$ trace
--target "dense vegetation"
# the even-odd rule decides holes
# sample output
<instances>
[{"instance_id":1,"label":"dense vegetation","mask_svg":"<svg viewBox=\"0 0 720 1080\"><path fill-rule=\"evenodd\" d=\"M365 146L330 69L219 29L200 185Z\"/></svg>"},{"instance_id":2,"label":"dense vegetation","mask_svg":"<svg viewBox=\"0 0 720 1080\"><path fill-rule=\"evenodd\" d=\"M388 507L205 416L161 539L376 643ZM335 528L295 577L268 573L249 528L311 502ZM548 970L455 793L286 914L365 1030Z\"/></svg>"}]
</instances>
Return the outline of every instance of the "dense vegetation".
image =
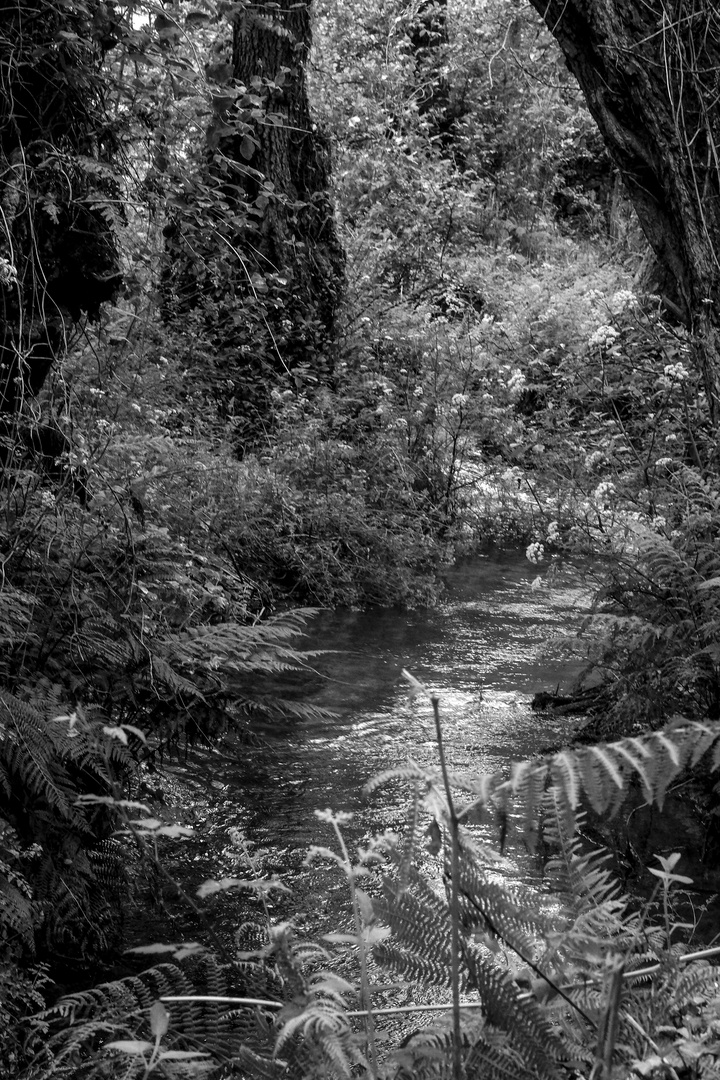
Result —
<instances>
[{"instance_id":1,"label":"dense vegetation","mask_svg":"<svg viewBox=\"0 0 720 1080\"><path fill-rule=\"evenodd\" d=\"M490 1076L715 1075L715 969L688 958L689 935L673 924L674 859L661 859L659 909L633 907L575 835L583 797L596 814L611 812L634 783L647 801L661 803L669 783L716 745L720 717L718 419L717 91L719 16L699 3L678 20L665 0L640 5L634 22L611 0L541 5L550 29L516 0L404 4L393 0L151 5L22 0L0 13L0 299L0 1007L4 1074L32 1080L54 1076ZM462 780L409 769L401 777L416 784L406 837L380 839L352 865L337 819L335 861L350 882L353 959L342 966L359 991L284 926L259 926L260 949L235 956L207 925L204 944L131 978L85 989L115 969L124 945L121 910L147 902L166 872L157 852L183 828L146 810L153 770L182 745L248 744L267 717L303 718L311 710L277 685L304 661L296 645L308 605L430 605L440 597L442 565L474 549L523 544L532 563L580 564L596 583L595 611L576 647L588 660L580 691L593 704L592 736L612 742L518 766L510 779ZM563 910L498 884L468 826L487 808L499 814L501 839L517 825L528 846L552 852L545 869ZM434 1006L450 988L449 1020L416 1033L376 1030L370 986L382 966L404 990L421 983ZM156 998L203 992L260 1001L240 1010L186 1001L167 1010ZM203 897L238 884L208 881L187 903L201 920ZM592 116L550 32L555 34L587 96ZM259 898L277 883L244 881ZM652 146L636 133L652 117ZM429 820L432 864L421 840Z\"/></svg>"}]
</instances>

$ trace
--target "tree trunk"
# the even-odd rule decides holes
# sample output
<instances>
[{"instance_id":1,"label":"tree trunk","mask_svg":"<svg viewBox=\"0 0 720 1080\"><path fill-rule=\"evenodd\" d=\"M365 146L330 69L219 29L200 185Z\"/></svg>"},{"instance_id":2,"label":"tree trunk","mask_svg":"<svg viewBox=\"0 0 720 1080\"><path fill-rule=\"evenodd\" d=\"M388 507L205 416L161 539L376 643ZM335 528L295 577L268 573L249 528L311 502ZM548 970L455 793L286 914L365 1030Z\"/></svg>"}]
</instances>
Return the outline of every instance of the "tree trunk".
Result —
<instances>
[{"instance_id":1,"label":"tree trunk","mask_svg":"<svg viewBox=\"0 0 720 1080\"><path fill-rule=\"evenodd\" d=\"M235 79L261 98L266 115L256 124L251 136L239 136L222 148L240 166L239 171L249 201L260 215L259 236L251 238L268 272L290 278L283 302L282 318L293 322L291 334L282 336L295 344L295 360L312 360L312 353L332 342L336 315L344 288L344 252L338 237L330 194L330 153L328 141L312 120L306 87L305 66L311 43L309 5L283 0L279 3L264 0L238 17L234 27L233 66Z\"/></svg>"},{"instance_id":2,"label":"tree trunk","mask_svg":"<svg viewBox=\"0 0 720 1080\"><path fill-rule=\"evenodd\" d=\"M94 315L102 302L112 296L121 282L112 222L118 189L104 158L109 143L100 73L103 48L113 42L108 9L100 3L63 7L23 0L0 11L0 63L4 72L0 108L0 413L18 414L26 398L39 392L54 362L63 354L68 326L84 312Z\"/></svg>"},{"instance_id":3,"label":"tree trunk","mask_svg":"<svg viewBox=\"0 0 720 1080\"><path fill-rule=\"evenodd\" d=\"M429 135L438 141L440 147L445 154L453 159L460 169L464 167L464 156L458 151L457 142L459 125L467 111L462 89L453 86L444 71L449 41L447 13L447 0L421 0L414 13L409 29L408 39L415 63L416 88L414 95L419 115L427 118Z\"/></svg>"},{"instance_id":4,"label":"tree trunk","mask_svg":"<svg viewBox=\"0 0 720 1080\"><path fill-rule=\"evenodd\" d=\"M720 288L720 111L717 104L720 91L720 8L710 0L689 0L684 5L674 0L530 0L558 41L619 170L651 247L677 283L678 308L698 341L697 357L704 379L711 417L716 422L720 415L719 364Z\"/></svg>"}]
</instances>

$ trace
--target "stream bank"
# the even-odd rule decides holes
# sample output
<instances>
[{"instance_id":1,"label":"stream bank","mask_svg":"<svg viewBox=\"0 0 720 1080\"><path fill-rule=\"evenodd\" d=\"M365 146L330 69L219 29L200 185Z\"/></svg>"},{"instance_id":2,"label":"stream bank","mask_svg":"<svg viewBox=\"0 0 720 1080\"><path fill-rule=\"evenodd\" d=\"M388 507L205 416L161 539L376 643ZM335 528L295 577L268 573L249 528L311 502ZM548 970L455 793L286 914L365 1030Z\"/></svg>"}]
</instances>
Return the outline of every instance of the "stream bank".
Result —
<instances>
[{"instance_id":1,"label":"stream bank","mask_svg":"<svg viewBox=\"0 0 720 1080\"><path fill-rule=\"evenodd\" d=\"M468 560L447 571L447 600L436 609L410 612L387 609L320 612L310 624L302 648L325 651L313 661L315 673L304 692L306 700L333 713L331 718L263 732L262 745L234 753L192 754L190 767L170 766L184 790L183 820L195 827L195 836L183 842L183 881L192 869L197 884L206 878L278 876L292 889L292 894L272 894L268 902L274 919L292 918L308 936L328 931L347 908L346 886L335 873L303 861L310 845L331 843L330 828L318 822L314 811L325 808L354 814L345 836L351 847L384 830L401 831L407 812L407 785L388 788L366 801L361 788L374 774L411 758L423 767L437 765L434 725L428 701L409 699L403 667L439 693L449 768L476 773L493 772L571 737L578 718L532 712L531 701L536 691L568 688L578 670L577 661L569 661L553 643L576 627L587 609L588 595L579 582L549 582L520 552ZM211 902L211 909L228 929L250 917L247 893L233 891ZM532 861L515 852L503 862L508 876L531 877ZM496 842L489 825L486 840Z\"/></svg>"},{"instance_id":2,"label":"stream bank","mask_svg":"<svg viewBox=\"0 0 720 1080\"><path fill-rule=\"evenodd\" d=\"M196 831L168 853L174 870L191 892L206 878L279 878L291 892L274 892L266 899L274 922L292 918L301 935L314 938L339 926L348 913L348 888L338 872L304 859L311 844L332 844L331 829L318 821L314 811L325 808L354 814L344 833L351 848L386 830L401 832L406 820L409 786L396 784L365 800L361 788L374 774L411 758L422 766L435 767L437 754L432 712L427 699L410 700L401 673L404 667L439 693L449 768L474 775L501 770L572 738L579 722L577 716L532 712L531 701L538 690L568 689L578 671L577 661L565 659L556 642L579 624L587 609L588 595L579 582L548 582L520 553L460 563L448 573L446 603L431 611L323 611L310 623L302 648L324 650L304 688L305 699L332 712L332 718L266 731L261 744L236 753L191 753L189 763L169 765L168 774L181 794L172 800L183 822ZM663 816L630 800L616 820L591 831L594 838L615 848L615 870L626 889L646 896L655 880L645 871L655 853L684 852L684 871L694 877L700 898L718 887L713 868L705 866L705 846L695 807L680 789ZM228 941L241 923L263 918L259 902L245 890L231 890L207 901L212 923ZM202 934L178 900L167 896L164 914L175 918L175 930L158 922L153 930L174 941ZM516 848L505 855L499 866L506 879L537 882L537 859ZM482 838L497 847L496 827L488 823Z\"/></svg>"}]
</instances>

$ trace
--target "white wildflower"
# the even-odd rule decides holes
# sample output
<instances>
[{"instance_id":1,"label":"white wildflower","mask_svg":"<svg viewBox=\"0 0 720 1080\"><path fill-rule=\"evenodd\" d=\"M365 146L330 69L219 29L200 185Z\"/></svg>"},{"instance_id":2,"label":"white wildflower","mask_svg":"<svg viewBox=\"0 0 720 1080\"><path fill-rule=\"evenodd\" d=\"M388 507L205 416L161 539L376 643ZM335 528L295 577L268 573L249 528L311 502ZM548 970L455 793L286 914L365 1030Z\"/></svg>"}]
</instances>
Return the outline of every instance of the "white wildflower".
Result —
<instances>
[{"instance_id":1,"label":"white wildflower","mask_svg":"<svg viewBox=\"0 0 720 1080\"><path fill-rule=\"evenodd\" d=\"M456 408L461 408L467 405L468 399L466 394L457 393L452 396L451 401L451 405Z\"/></svg>"},{"instance_id":2,"label":"white wildflower","mask_svg":"<svg viewBox=\"0 0 720 1080\"><path fill-rule=\"evenodd\" d=\"M611 346L619 336L619 332L614 327L607 325L600 325L594 332L589 339L588 343L590 347L598 347L602 348Z\"/></svg>"},{"instance_id":3,"label":"white wildflower","mask_svg":"<svg viewBox=\"0 0 720 1080\"><path fill-rule=\"evenodd\" d=\"M9 287L17 283L17 268L7 259L0 256L0 283L4 286Z\"/></svg>"},{"instance_id":4,"label":"white wildflower","mask_svg":"<svg viewBox=\"0 0 720 1080\"><path fill-rule=\"evenodd\" d=\"M532 542L526 550L526 557L532 564L539 564L544 559L545 551L544 545L539 542Z\"/></svg>"},{"instance_id":5,"label":"white wildflower","mask_svg":"<svg viewBox=\"0 0 720 1080\"><path fill-rule=\"evenodd\" d=\"M634 307L637 303L637 297L631 290L625 289L621 289L614 293L610 299L608 305L613 314L618 314L629 308Z\"/></svg>"},{"instance_id":6,"label":"white wildflower","mask_svg":"<svg viewBox=\"0 0 720 1080\"><path fill-rule=\"evenodd\" d=\"M520 393L526 385L526 379L525 375L521 370L515 369L512 373L508 381L508 390L512 393Z\"/></svg>"},{"instance_id":7,"label":"white wildflower","mask_svg":"<svg viewBox=\"0 0 720 1080\"><path fill-rule=\"evenodd\" d=\"M604 452L599 450L596 450L589 454L586 458L584 463L586 470L590 472L600 465L606 463L606 456Z\"/></svg>"},{"instance_id":8,"label":"white wildflower","mask_svg":"<svg viewBox=\"0 0 720 1080\"><path fill-rule=\"evenodd\" d=\"M616 492L615 483L606 481L599 484L596 488L593 494L593 498L597 504L604 507L611 501Z\"/></svg>"},{"instance_id":9,"label":"white wildflower","mask_svg":"<svg viewBox=\"0 0 720 1080\"><path fill-rule=\"evenodd\" d=\"M690 373L682 363L677 363L673 365L666 365L664 368L664 374L666 378L680 382L686 379L690 376Z\"/></svg>"}]
</instances>

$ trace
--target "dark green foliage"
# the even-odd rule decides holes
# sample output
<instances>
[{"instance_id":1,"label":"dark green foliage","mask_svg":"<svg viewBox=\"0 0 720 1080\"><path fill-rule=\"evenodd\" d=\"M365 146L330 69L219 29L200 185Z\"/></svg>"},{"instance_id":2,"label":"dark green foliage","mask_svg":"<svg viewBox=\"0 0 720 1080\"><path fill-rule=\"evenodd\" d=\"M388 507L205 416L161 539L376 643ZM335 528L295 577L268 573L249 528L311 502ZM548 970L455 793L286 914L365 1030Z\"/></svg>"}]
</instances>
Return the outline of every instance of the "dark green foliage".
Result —
<instances>
[{"instance_id":1,"label":"dark green foliage","mask_svg":"<svg viewBox=\"0 0 720 1080\"><path fill-rule=\"evenodd\" d=\"M117 1051L100 1050L103 1044L117 1038L140 1039L149 1037L148 1013L153 1003L164 995L201 995L254 997L273 1000L282 998L283 982L269 965L247 962L221 964L209 953L190 960L160 964L135 976L97 986L91 990L66 996L39 1017L37 1023L47 1026L46 1067L38 1061L31 1075L38 1079L59 1075L86 1080L107 1075L112 1062L118 1063ZM243 1010L215 1002L181 1001L168 1004L170 1026L164 1041L168 1049L199 1050L209 1055L213 1064L233 1061L251 1068L256 1061L272 1069L268 1058L272 1047L272 1014L261 1009Z\"/></svg>"},{"instance_id":2,"label":"dark green foliage","mask_svg":"<svg viewBox=\"0 0 720 1080\"><path fill-rule=\"evenodd\" d=\"M156 833L127 822L139 764L199 743L249 747L260 724L314 717L314 709L281 692L284 676L309 672L298 644L305 613L268 614L279 604L425 603L437 597L436 569L464 547L527 538L590 563L598 573L597 615L585 638L604 742L517 765L511 775L451 781L461 795L458 874L447 849L428 875L422 835L429 812L435 852L455 827L440 774L410 764L375 779L412 780L421 789L379 899L364 896L360 947L403 984L420 984L434 1003L453 982L454 959L473 1010L410 1035L382 1067L389 1078L451 1078L457 1031L467 1080L600 1074L598 1036L612 1020L605 966L619 955L629 971L660 962L660 974L627 980L614 1064L644 1074L669 1066L700 1078L714 1023L711 969L680 968L679 948L653 913L633 914L601 854L577 840L583 800L598 814L617 816L630 787L660 806L671 784L719 744L717 439L699 375L697 343L626 292L630 274L562 234L619 236L612 171L548 34L514 3L383 5L315 0L317 53L306 66L307 11L294 5L233 6L235 57L227 12L170 7L126 24L110 4L77 4L19 4L1 14L0 201L0 408L8 414L0 432L0 950L12 973L0 978L8 1076L20 1072L23 1015L41 1006L44 957L69 980L122 947L122 908L131 908ZM151 1008L166 992L253 995L284 1002L283 1012L194 1002L171 1004L167 1047L210 1052L212 1070L266 1078L371 1075L373 1058L353 1016L356 989L283 931L254 964L227 966L207 955L65 997L33 1027L29 1079L143 1074L144 1060L101 1049L112 1038L152 1039ZM490 853L472 838L474 814L488 806L502 820L502 840L548 854L544 879L563 903L551 911L542 892L512 889L490 870ZM344 274L327 188L330 148L349 271L346 304L339 306ZM319 124L289 109L292 90L308 77ZM244 74L242 48L259 40L278 63ZM82 325L118 287L121 261L128 289L94 328ZM274 174L272 154L291 145L294 160ZM697 1029L700 1052L680 1045ZM180 1075L170 1058L157 1074Z\"/></svg>"},{"instance_id":3,"label":"dark green foliage","mask_svg":"<svg viewBox=\"0 0 720 1080\"><path fill-rule=\"evenodd\" d=\"M76 964L117 944L121 930L119 898L128 891L126 872L127 853L108 837L115 819L102 805L78 805L79 793L108 797L129 770L130 758L122 742L103 734L102 725L86 719L82 713L57 717L4 693L0 695L0 816L3 825L2 930L8 955L33 955L37 946L46 957L62 955Z\"/></svg>"},{"instance_id":4,"label":"dark green foliage","mask_svg":"<svg viewBox=\"0 0 720 1080\"><path fill-rule=\"evenodd\" d=\"M555 891L552 904L536 888L509 886L487 873L488 851L462 829L459 865L461 974L467 1005L459 1027L462 1064L468 1077L559 1077L569 1068L589 1070L604 1052L610 1009L606 981L609 965L623 964L622 1005L618 1013L619 1035L610 1050L618 1064L647 1058L647 1038L662 1042L669 1053L681 1052L686 1030L668 1037L674 1018L686 1017L701 1005L711 1016L717 987L712 968L683 966L683 947L670 940L668 928L656 923L650 910L636 913L607 872L604 853L588 851L566 809L585 791L588 780L580 762L593 748L564 752L565 768L542 797L543 837L551 852L544 875ZM278 927L253 961L223 965L207 954L187 962L162 964L138 975L68 996L37 1020L49 1027L46 1066L38 1056L32 1076L70 1075L89 1078L102 1076L110 1052L100 1046L119 1037L147 1039L150 1010L159 997L182 995L182 1003L167 1002L171 1024L162 1046L208 1052L212 1067L231 1062L244 1076L297 1077L373 1075L363 1036L353 1030L348 1010L355 986L325 968L329 956L318 948L295 942L287 927ZM404 841L384 836L374 855L385 849L390 862L380 898L362 900L366 931L374 935L374 959L404 982L438 993L451 983L451 901L429 874L418 817L430 809L447 837L451 822L435 775L426 772L424 808L416 794L410 816L412 826ZM452 1030L447 1019L406 1036L384 1065L388 1078L452 1078ZM671 745L673 759L690 761L707 747L708 728L689 724L631 741L645 763L649 799L662 798L665 764L652 764ZM513 785L521 803L537 788L516 779L529 768L548 771L555 757L515 766ZM241 1002L213 1003L192 1000L205 994L285 1002L279 1013ZM607 761L619 761L631 739L602 748ZM489 783L483 797L508 799L501 783ZM615 784L611 769L590 781L603 789ZM448 851L443 856L446 880L453 872ZM477 797L468 784L454 781L460 789ZM406 774L416 781L419 770L411 767Z\"/></svg>"},{"instance_id":5,"label":"dark green foliage","mask_svg":"<svg viewBox=\"0 0 720 1080\"><path fill-rule=\"evenodd\" d=\"M517 984L508 973L489 963L480 950L470 943L463 948L463 958L467 967L469 986L476 990L483 1004L488 1023L508 1033L511 1037L511 1043L518 1053L525 1067L542 1077L556 1077L558 1073L556 1058L562 1054L562 1044L553 1031L551 1025L534 1001L522 998Z\"/></svg>"},{"instance_id":6,"label":"dark green foliage","mask_svg":"<svg viewBox=\"0 0 720 1080\"><path fill-rule=\"evenodd\" d=\"M0 108L0 155L4 177L2 194L3 226L0 241L2 279L0 327L0 411L18 413L29 396L38 394L54 361L64 353L68 324L83 312L97 316L100 304L115 294L121 281L115 228L122 214L118 203L119 183L109 161L117 142L105 109L106 87L100 72L104 46L117 20L105 5L94 2L84 6L22 2L4 8L0 20L0 49L5 90Z\"/></svg>"}]
</instances>

